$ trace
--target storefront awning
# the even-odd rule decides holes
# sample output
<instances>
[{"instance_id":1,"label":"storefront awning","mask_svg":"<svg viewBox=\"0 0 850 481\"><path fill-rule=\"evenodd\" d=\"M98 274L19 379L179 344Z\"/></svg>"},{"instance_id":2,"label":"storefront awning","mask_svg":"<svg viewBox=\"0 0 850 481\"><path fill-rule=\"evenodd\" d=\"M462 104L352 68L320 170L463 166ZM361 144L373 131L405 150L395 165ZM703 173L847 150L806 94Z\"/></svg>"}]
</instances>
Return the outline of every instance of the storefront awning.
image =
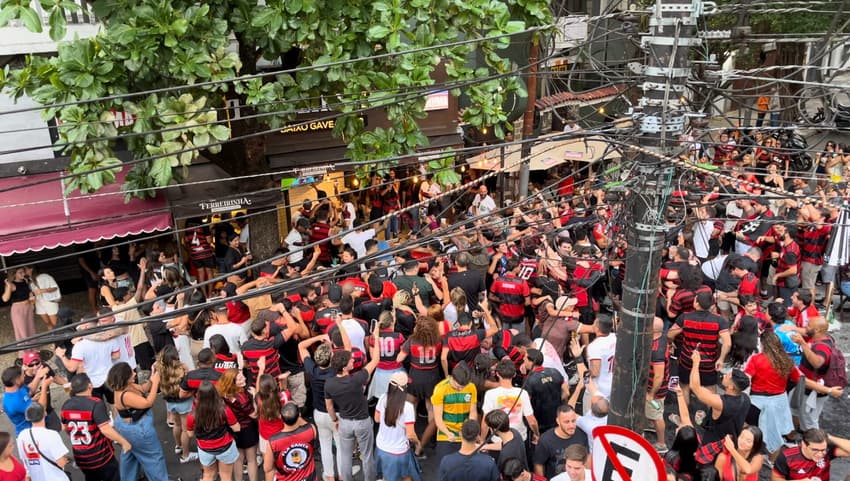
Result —
<instances>
[{"instance_id":1,"label":"storefront awning","mask_svg":"<svg viewBox=\"0 0 850 481\"><path fill-rule=\"evenodd\" d=\"M62 173L57 172L0 179L0 217L6 220L0 227L0 257L131 235L167 230L171 228L171 216L163 194L153 199L133 199L126 204L120 188L128 168L116 174L116 181L93 194L84 195L77 190L65 196Z\"/></svg>"},{"instance_id":2,"label":"storefront awning","mask_svg":"<svg viewBox=\"0 0 850 481\"><path fill-rule=\"evenodd\" d=\"M229 178L233 177L215 163L194 163L189 168L189 173L181 185L168 187L166 195L171 204L171 209L175 218L180 219L192 217L204 217L212 214L247 209L259 209L272 207L282 202L279 185L258 191L244 188L244 181Z\"/></svg>"},{"instance_id":3,"label":"storefront awning","mask_svg":"<svg viewBox=\"0 0 850 481\"><path fill-rule=\"evenodd\" d=\"M537 143L532 148L529 170L546 170L569 161L594 162L603 158L613 159L621 156L619 151L609 148L609 143L600 137L588 137L583 138ZM557 136L564 134L556 133L549 136ZM539 138L544 140L546 135Z\"/></svg>"}]
</instances>

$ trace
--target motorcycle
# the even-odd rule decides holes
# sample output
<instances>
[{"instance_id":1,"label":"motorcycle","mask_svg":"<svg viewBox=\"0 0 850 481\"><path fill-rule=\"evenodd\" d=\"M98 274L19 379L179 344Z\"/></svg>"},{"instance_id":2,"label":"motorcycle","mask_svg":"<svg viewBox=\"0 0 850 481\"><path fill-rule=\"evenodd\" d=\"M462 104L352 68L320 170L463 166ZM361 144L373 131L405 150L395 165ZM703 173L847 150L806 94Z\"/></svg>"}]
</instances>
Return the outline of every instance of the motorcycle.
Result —
<instances>
[{"instance_id":1,"label":"motorcycle","mask_svg":"<svg viewBox=\"0 0 850 481\"><path fill-rule=\"evenodd\" d=\"M790 160L790 168L797 172L811 172L813 165L813 159L808 150L808 146L807 139L792 129L786 129L775 130L773 137L780 141L781 147Z\"/></svg>"}]
</instances>

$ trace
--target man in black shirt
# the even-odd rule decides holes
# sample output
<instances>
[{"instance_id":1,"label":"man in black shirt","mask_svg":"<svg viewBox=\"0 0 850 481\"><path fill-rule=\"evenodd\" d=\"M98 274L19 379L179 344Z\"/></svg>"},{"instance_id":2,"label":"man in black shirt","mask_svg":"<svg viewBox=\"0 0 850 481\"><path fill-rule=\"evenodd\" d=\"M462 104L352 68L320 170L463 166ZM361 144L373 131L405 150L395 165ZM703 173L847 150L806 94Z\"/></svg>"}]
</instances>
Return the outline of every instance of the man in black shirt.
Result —
<instances>
[{"instance_id":1,"label":"man in black shirt","mask_svg":"<svg viewBox=\"0 0 850 481\"><path fill-rule=\"evenodd\" d=\"M534 468L534 474L551 479L565 470L565 450L569 445L577 444L588 447L588 440L586 434L577 427L578 416L572 406L563 405L558 408L555 427L542 434L535 450L533 458Z\"/></svg>"},{"instance_id":2,"label":"man in black shirt","mask_svg":"<svg viewBox=\"0 0 850 481\"><path fill-rule=\"evenodd\" d=\"M477 439L481 433L480 426L476 419L467 419L463 424L461 430L462 443L458 452L445 456L440 463L438 480L443 481L498 481L501 476L492 457L479 452Z\"/></svg>"},{"instance_id":3,"label":"man in black shirt","mask_svg":"<svg viewBox=\"0 0 850 481\"><path fill-rule=\"evenodd\" d=\"M449 273L447 277L448 286L450 290L456 287L461 287L466 294L467 302L470 311L478 309L479 294L486 291L485 277L482 272L475 270L467 270L471 259L470 253L462 252L457 255L455 262L458 271ZM463 309L458 308L459 312Z\"/></svg>"},{"instance_id":4,"label":"man in black shirt","mask_svg":"<svg viewBox=\"0 0 850 481\"><path fill-rule=\"evenodd\" d=\"M324 387L327 380L334 377L335 373L330 365L332 353L332 345L328 342L324 342L317 347L313 355L309 353L309 348L319 342L327 341L326 335L320 335L301 341L298 346L300 356L303 361L305 371L309 376L312 399L312 403L314 407L313 418L317 429L321 455L324 481L335 481L333 443L339 444L339 435L327 411L327 407L325 403L326 397ZM340 458L338 455L336 465L340 472L339 466Z\"/></svg>"},{"instance_id":5,"label":"man in black shirt","mask_svg":"<svg viewBox=\"0 0 850 481\"><path fill-rule=\"evenodd\" d=\"M691 356L693 362L690 374L690 388L699 401L708 406L712 410L706 418L702 444L719 443L728 435L736 440L743 426L750 407L750 399L744 392L750 385L749 377L739 369L733 369L722 377L721 383L725 394L716 394L714 390L700 386L700 377L699 366L701 359L699 351L695 350Z\"/></svg>"},{"instance_id":6,"label":"man in black shirt","mask_svg":"<svg viewBox=\"0 0 850 481\"><path fill-rule=\"evenodd\" d=\"M376 477L374 449L374 425L369 415L367 400L364 389L380 359L380 343L375 342L371 349L369 363L354 374L350 374L354 366L351 351L341 350L334 353L331 359L331 366L337 373L335 377L327 379L324 386L325 394L325 406L330 417L336 426L340 439L340 475L343 481L353 481L352 460L349 454L354 452L355 440L360 449L364 481L375 481ZM379 328L377 324L372 334L377 340L379 334Z\"/></svg>"},{"instance_id":7,"label":"man in black shirt","mask_svg":"<svg viewBox=\"0 0 850 481\"><path fill-rule=\"evenodd\" d=\"M555 417L559 406L569 398L569 384L564 382L564 378L556 369L543 367L544 356L541 351L534 349L527 349L524 367L527 373L525 388L528 392L533 410L538 421L540 432L545 432L555 427Z\"/></svg>"},{"instance_id":8,"label":"man in black shirt","mask_svg":"<svg viewBox=\"0 0 850 481\"><path fill-rule=\"evenodd\" d=\"M214 369L215 357L214 353L209 348L205 348L198 352L198 368L185 374L180 384L180 398L184 399L190 396L194 396L202 381L209 381L215 385L221 376L219 372Z\"/></svg>"}]
</instances>

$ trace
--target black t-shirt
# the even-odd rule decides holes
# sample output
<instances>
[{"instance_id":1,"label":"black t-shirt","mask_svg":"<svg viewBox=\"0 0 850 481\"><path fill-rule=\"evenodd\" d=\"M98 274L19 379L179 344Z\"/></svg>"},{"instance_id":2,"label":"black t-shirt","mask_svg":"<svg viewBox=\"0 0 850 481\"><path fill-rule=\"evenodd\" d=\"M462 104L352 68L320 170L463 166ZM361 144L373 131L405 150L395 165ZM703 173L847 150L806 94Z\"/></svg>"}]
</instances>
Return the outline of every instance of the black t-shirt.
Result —
<instances>
[{"instance_id":1,"label":"black t-shirt","mask_svg":"<svg viewBox=\"0 0 850 481\"><path fill-rule=\"evenodd\" d=\"M244 255L237 249L229 247L226 252L223 259L223 267L225 268L225 272L232 272L237 269L233 267L233 266L241 261Z\"/></svg>"},{"instance_id":2,"label":"black t-shirt","mask_svg":"<svg viewBox=\"0 0 850 481\"><path fill-rule=\"evenodd\" d=\"M582 430L577 428L574 434L569 439L562 439L555 434L555 427L541 435L537 446L534 452L533 461L535 465L543 465L545 472L545 478L550 479L565 471L565 451L568 446L575 444L583 445L588 448L588 440L586 435Z\"/></svg>"},{"instance_id":3,"label":"black t-shirt","mask_svg":"<svg viewBox=\"0 0 850 481\"><path fill-rule=\"evenodd\" d=\"M353 317L369 321L373 319L378 319L381 313L385 310L390 310L392 306L390 299L368 299L361 302L356 306L354 308L353 313Z\"/></svg>"},{"instance_id":4,"label":"black t-shirt","mask_svg":"<svg viewBox=\"0 0 850 481\"><path fill-rule=\"evenodd\" d=\"M395 326L395 330L401 334L406 338L409 338L413 331L416 321L416 316L412 311L396 308L395 313L396 321Z\"/></svg>"},{"instance_id":5,"label":"black t-shirt","mask_svg":"<svg viewBox=\"0 0 850 481\"><path fill-rule=\"evenodd\" d=\"M533 370L528 376L526 381L525 388L528 391L532 407L539 424L541 432L544 432L555 426L555 418L558 407L563 404L562 397L562 386L564 382L563 376L555 369L539 367Z\"/></svg>"},{"instance_id":6,"label":"black t-shirt","mask_svg":"<svg viewBox=\"0 0 850 481\"><path fill-rule=\"evenodd\" d=\"M339 417L351 420L359 420L368 419L369 415L367 401L364 391L364 386L369 382L369 373L365 371L360 371L343 377L335 376L326 380L324 388L326 397L332 399L336 411Z\"/></svg>"},{"instance_id":7,"label":"black t-shirt","mask_svg":"<svg viewBox=\"0 0 850 481\"><path fill-rule=\"evenodd\" d=\"M455 453L445 456L440 463L438 480L442 481L498 481L500 478L499 471L493 458L480 452L477 452L471 455L464 455L459 453Z\"/></svg>"},{"instance_id":8,"label":"black t-shirt","mask_svg":"<svg viewBox=\"0 0 850 481\"><path fill-rule=\"evenodd\" d=\"M480 292L486 291L485 278L483 274L479 271L473 270L449 273L447 277L448 286L450 290L456 287L463 289L466 294L467 300L467 304L470 310L477 309L478 303L478 296ZM459 311L463 310L458 308Z\"/></svg>"},{"instance_id":9,"label":"black t-shirt","mask_svg":"<svg viewBox=\"0 0 850 481\"><path fill-rule=\"evenodd\" d=\"M720 415L716 420L711 416L706 417L705 430L702 440L704 444L721 440L728 434L735 440L743 427L750 406L750 400L747 394L732 396L724 393L721 397L723 407Z\"/></svg>"},{"instance_id":10,"label":"black t-shirt","mask_svg":"<svg viewBox=\"0 0 850 481\"><path fill-rule=\"evenodd\" d=\"M513 458L520 460L525 470L529 470L527 463L527 459L525 445L520 433L511 427L511 431L513 434L513 440L503 444L497 460L498 466L502 466L506 460Z\"/></svg>"},{"instance_id":11,"label":"black t-shirt","mask_svg":"<svg viewBox=\"0 0 850 481\"><path fill-rule=\"evenodd\" d=\"M304 367L299 358L298 345L298 339L294 336L285 340L278 349L279 359L279 364L281 372L288 372L292 375L304 372ZM285 327L272 322L270 332L274 336L280 333L283 340L283 330Z\"/></svg>"},{"instance_id":12,"label":"black t-shirt","mask_svg":"<svg viewBox=\"0 0 850 481\"><path fill-rule=\"evenodd\" d=\"M304 359L304 370L309 374L313 404L316 410L323 412L327 412L325 404L325 385L328 379L335 377L335 372L330 368L323 369L318 366L311 356Z\"/></svg>"}]
</instances>

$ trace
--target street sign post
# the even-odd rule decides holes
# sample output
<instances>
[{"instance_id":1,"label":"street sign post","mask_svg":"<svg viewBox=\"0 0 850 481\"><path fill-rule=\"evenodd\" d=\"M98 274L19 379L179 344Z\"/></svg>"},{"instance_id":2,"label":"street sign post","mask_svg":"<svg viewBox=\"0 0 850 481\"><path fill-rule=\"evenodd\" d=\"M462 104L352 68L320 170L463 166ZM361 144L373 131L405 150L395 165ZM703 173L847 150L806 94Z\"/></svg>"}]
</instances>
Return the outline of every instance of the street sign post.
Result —
<instances>
[{"instance_id":1,"label":"street sign post","mask_svg":"<svg viewBox=\"0 0 850 481\"><path fill-rule=\"evenodd\" d=\"M593 481L666 481L665 469L661 457L651 444L640 435L630 430L617 426L607 425L598 427L593 430L592 469Z\"/></svg>"}]
</instances>

